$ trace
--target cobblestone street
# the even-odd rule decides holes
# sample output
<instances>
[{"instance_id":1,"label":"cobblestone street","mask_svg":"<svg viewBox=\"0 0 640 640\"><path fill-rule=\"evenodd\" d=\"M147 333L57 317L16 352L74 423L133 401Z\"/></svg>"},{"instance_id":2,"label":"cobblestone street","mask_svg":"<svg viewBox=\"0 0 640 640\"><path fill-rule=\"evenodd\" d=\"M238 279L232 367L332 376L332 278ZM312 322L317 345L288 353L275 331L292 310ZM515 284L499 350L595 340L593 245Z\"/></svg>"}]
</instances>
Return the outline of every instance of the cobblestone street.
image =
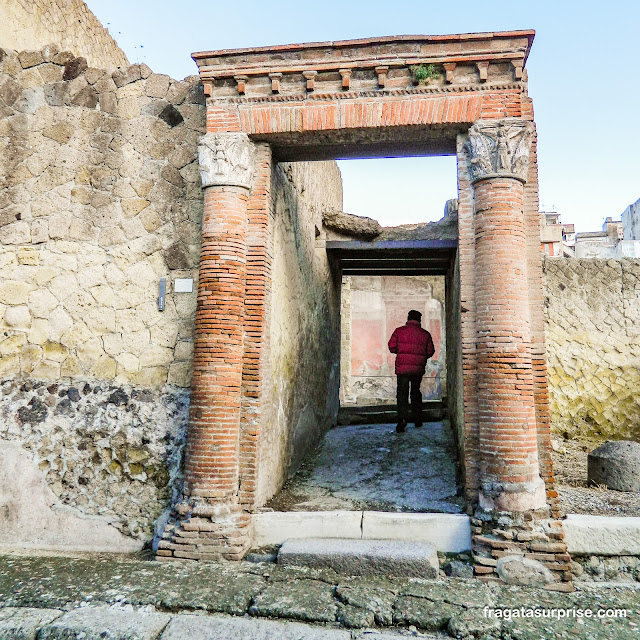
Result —
<instances>
[{"instance_id":1,"label":"cobblestone street","mask_svg":"<svg viewBox=\"0 0 640 640\"><path fill-rule=\"evenodd\" d=\"M328 638L345 639L384 638L395 632L422 637L446 636L509 640L544 640L549 638L628 639L640 636L640 590L617 585L581 586L576 592L567 594L461 579L370 579L342 577L332 572L290 568L264 563L164 563L102 555L79 557L7 555L0 558L0 638L36 637L15 632L16 628L26 629L26 620L42 630L37 638L98 638L108 628L113 639L200 638ZM511 620L497 619L494 609L526 610L534 607L546 609L592 609L594 618L573 618L521 617L513 612ZM627 617L597 619L598 612L608 609L626 609ZM288 621L284 626L253 623L253 619ZM224 614L233 618L211 618L212 614ZM365 633L373 630L386 633L378 636ZM200 618L189 617L185 622L185 614L197 614ZM291 623L304 623L305 627L291 627Z\"/></svg>"}]
</instances>

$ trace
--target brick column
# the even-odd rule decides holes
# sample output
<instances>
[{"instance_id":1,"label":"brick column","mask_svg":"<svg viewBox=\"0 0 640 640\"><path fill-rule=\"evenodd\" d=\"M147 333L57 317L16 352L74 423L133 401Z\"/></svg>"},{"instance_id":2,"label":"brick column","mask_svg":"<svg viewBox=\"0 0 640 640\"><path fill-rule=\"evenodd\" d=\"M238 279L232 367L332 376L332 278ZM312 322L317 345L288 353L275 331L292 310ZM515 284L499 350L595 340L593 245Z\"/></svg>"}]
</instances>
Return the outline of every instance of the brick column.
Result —
<instances>
[{"instance_id":1,"label":"brick column","mask_svg":"<svg viewBox=\"0 0 640 640\"><path fill-rule=\"evenodd\" d=\"M470 173L474 190L475 232L475 275L480 481L479 506L488 511L527 511L546 507L545 489L539 471L532 363L525 222L523 211L523 185L526 181L529 149L532 135L532 124L518 119L478 122L470 129L467 147Z\"/></svg>"},{"instance_id":2,"label":"brick column","mask_svg":"<svg viewBox=\"0 0 640 640\"><path fill-rule=\"evenodd\" d=\"M250 515L243 510L239 496L240 438L244 334L248 214L247 209L254 164L255 148L244 133L208 133L200 140L199 158L204 194L204 208L194 347L193 376L185 461L185 484L183 501L174 507L176 520L157 549L159 557L176 557L198 559L241 559L250 544Z\"/></svg>"}]
</instances>

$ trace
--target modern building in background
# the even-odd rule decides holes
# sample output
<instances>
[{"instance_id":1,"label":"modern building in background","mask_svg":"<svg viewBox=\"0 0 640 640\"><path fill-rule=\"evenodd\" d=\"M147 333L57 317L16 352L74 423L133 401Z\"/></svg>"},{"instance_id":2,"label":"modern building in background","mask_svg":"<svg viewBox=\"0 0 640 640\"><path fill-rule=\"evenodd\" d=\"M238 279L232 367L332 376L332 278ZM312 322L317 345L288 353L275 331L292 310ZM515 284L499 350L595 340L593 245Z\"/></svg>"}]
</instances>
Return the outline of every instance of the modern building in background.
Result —
<instances>
[{"instance_id":1,"label":"modern building in background","mask_svg":"<svg viewBox=\"0 0 640 640\"><path fill-rule=\"evenodd\" d=\"M601 258L609 258L640 257L640 198L623 212L620 220L615 220L610 216L606 218L600 231L584 232L576 233L574 224L562 224L560 213L554 211L548 212L540 211L541 235L541 250L550 257Z\"/></svg>"},{"instance_id":2,"label":"modern building in background","mask_svg":"<svg viewBox=\"0 0 640 640\"><path fill-rule=\"evenodd\" d=\"M622 214L621 219L622 223L624 240L640 240L640 198L637 201L627 207Z\"/></svg>"}]
</instances>

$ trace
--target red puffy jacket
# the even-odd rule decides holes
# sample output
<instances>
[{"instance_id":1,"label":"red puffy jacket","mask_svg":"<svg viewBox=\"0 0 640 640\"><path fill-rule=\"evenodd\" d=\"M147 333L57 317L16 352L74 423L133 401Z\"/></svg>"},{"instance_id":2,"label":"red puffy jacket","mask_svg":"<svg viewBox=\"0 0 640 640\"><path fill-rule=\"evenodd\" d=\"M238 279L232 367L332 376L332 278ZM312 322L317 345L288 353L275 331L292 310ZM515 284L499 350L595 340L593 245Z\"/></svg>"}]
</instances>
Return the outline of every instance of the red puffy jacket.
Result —
<instances>
[{"instance_id":1,"label":"red puffy jacket","mask_svg":"<svg viewBox=\"0 0 640 640\"><path fill-rule=\"evenodd\" d=\"M431 334L426 330L420 327L420 322L410 319L405 325L395 329L388 343L390 352L397 354L395 365L395 373L401 375L424 375L427 360L434 355L435 351Z\"/></svg>"}]
</instances>

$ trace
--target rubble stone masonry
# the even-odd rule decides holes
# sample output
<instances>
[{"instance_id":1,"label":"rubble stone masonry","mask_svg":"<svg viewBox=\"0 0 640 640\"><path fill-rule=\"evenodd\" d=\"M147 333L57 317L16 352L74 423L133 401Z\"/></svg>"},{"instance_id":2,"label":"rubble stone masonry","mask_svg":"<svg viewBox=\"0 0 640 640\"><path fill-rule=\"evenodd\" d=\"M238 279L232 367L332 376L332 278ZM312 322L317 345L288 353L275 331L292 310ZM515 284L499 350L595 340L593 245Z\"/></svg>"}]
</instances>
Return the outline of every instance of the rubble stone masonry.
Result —
<instances>
[{"instance_id":1,"label":"rubble stone masonry","mask_svg":"<svg viewBox=\"0 0 640 640\"><path fill-rule=\"evenodd\" d=\"M69 508L71 513L149 543L156 523L160 530L183 484L180 466L186 435L193 361L203 202L196 147L205 130L204 96L197 76L179 82L139 64L112 72L90 67L83 58L48 47L37 52L0 51L0 460L15 462L15 445L21 446L20 464L27 460L44 479L52 504ZM317 320L325 317L325 307L310 296L301 315L298 298L290 299L287 281L304 276L295 288L326 301L327 265L316 256L314 224L322 225L322 197L333 209L341 207L341 179L335 162L276 167L272 181L270 160L261 150L255 164L264 172L263 190L254 189L248 207L246 292L248 316L264 318L267 291L262 267L276 252L281 275L276 293L274 335L280 346L273 357L279 380L287 380L287 387L273 390L285 409L274 418L274 435L266 437L269 449L261 453L269 497L281 484L305 443L316 440L329 425L333 405L323 395L321 428L308 437L307 430L315 428L315 403L299 405L291 383L299 360L296 350L280 358L292 334L311 345ZM15 543L34 541L38 534L28 522L23 486L0 479L0 501L11 510L12 532L0 530ZM243 399L251 416L252 386L264 384L256 374L262 341L246 319L243 351L251 354L242 373ZM251 420L245 423L240 450L244 491L254 496L257 457L244 455L256 443ZM260 219L261 199L273 197L282 220L266 257L259 237L269 227ZM335 368L320 342L318 348L305 348L310 357L326 361L330 371ZM314 289L298 261L301 254L316 271ZM175 279L193 279L192 292L175 292ZM165 308L158 310L160 278L166 278ZM56 543L74 545L71 528ZM322 387L309 380L316 404ZM326 317L335 325L336 311ZM296 426L301 411L307 418Z\"/></svg>"},{"instance_id":2,"label":"rubble stone masonry","mask_svg":"<svg viewBox=\"0 0 640 640\"><path fill-rule=\"evenodd\" d=\"M19 51L30 50L29 54L34 61L41 55L39 50L54 43L63 50L70 50L85 58L91 66L108 69L112 71L119 67L130 67L127 58L116 42L82 0L3 0L0 4L0 24L2 24L2 35L0 46L12 48Z\"/></svg>"},{"instance_id":3,"label":"rubble stone masonry","mask_svg":"<svg viewBox=\"0 0 640 640\"><path fill-rule=\"evenodd\" d=\"M588 259L545 259L543 279L552 427L555 432L572 437L576 435L604 437L612 439L640 439L640 403L638 391L640 384L640 260L624 258L620 260Z\"/></svg>"}]
</instances>

